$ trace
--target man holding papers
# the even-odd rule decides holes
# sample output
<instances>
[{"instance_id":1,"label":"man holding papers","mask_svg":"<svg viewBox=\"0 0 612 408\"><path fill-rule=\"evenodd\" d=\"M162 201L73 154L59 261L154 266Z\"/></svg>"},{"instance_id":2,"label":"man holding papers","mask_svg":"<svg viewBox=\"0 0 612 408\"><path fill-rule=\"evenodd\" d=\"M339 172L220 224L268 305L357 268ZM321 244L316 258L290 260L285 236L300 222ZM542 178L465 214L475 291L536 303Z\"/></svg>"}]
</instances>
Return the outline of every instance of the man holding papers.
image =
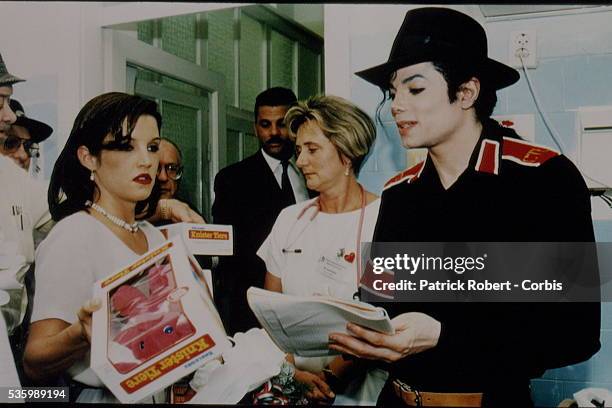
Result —
<instances>
[{"instance_id":1,"label":"man holding papers","mask_svg":"<svg viewBox=\"0 0 612 408\"><path fill-rule=\"evenodd\" d=\"M496 90L509 86L520 78L515 70L487 57L487 39L483 28L470 17L449 8L421 8L408 11L386 63L356 74L386 91L403 145L407 148L427 147L427 159L390 180L382 196L381 209L374 236L374 242L588 242L594 241L588 190L578 171L566 157L549 149L524 141L515 133L490 119L496 100ZM391 362L390 378L377 401L382 406L533 407L530 391L530 379L541 376L546 369L573 364L590 358L599 348L599 303L587 303L382 303L393 318L396 334L389 336L348 324L350 336L336 332L330 335L331 349L369 359Z\"/></svg>"}]
</instances>

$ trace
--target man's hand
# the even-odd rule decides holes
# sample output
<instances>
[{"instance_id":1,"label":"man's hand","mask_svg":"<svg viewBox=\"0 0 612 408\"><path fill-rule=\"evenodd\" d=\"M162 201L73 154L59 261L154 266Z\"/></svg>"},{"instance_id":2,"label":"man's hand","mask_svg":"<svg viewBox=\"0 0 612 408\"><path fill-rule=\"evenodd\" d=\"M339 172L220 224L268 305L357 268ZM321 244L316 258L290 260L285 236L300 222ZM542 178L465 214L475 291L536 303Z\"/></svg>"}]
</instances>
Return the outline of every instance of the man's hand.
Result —
<instances>
[{"instance_id":1,"label":"man's hand","mask_svg":"<svg viewBox=\"0 0 612 408\"><path fill-rule=\"evenodd\" d=\"M395 330L395 334L389 335L370 330L351 323L347 325L349 334L339 333L330 333L330 349L339 352L370 360L381 360L389 363L397 361L407 356L421 352L436 346L440 335L441 327L440 322L425 314L416 312L402 314L392 319L392 324Z\"/></svg>"},{"instance_id":2,"label":"man's hand","mask_svg":"<svg viewBox=\"0 0 612 408\"><path fill-rule=\"evenodd\" d=\"M307 371L300 370L296 368L295 370L294 379L308 387L309 391L306 392L305 396L310 400L325 403L331 403L335 397L335 396L328 384L324 380L323 372L318 375Z\"/></svg>"},{"instance_id":3,"label":"man's hand","mask_svg":"<svg viewBox=\"0 0 612 408\"><path fill-rule=\"evenodd\" d=\"M175 199L160 199L156 211L155 218L158 217L163 220L170 220L174 222L179 222L198 223L202 224L206 223L202 217L190 208L187 204Z\"/></svg>"}]
</instances>

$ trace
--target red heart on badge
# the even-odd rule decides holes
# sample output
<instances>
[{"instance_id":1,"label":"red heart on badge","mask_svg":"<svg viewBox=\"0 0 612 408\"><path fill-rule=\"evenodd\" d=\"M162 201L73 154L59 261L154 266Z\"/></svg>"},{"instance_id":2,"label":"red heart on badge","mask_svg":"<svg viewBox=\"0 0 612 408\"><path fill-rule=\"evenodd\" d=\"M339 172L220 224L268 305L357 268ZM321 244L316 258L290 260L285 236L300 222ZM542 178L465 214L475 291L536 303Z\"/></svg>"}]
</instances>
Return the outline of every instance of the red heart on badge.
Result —
<instances>
[{"instance_id":1,"label":"red heart on badge","mask_svg":"<svg viewBox=\"0 0 612 408\"><path fill-rule=\"evenodd\" d=\"M352 264L355 258L355 254L356 253L352 252L351 253L344 255L344 259L348 262Z\"/></svg>"}]
</instances>

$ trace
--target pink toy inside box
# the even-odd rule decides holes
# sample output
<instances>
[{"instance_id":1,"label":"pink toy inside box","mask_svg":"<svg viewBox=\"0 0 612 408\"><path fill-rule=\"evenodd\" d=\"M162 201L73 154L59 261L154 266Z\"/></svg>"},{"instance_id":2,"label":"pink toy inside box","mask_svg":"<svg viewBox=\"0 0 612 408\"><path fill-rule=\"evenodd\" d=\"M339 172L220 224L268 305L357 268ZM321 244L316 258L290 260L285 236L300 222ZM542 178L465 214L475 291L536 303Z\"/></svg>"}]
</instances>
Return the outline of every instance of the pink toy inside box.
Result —
<instances>
[{"instance_id":1,"label":"pink toy inside box","mask_svg":"<svg viewBox=\"0 0 612 408\"><path fill-rule=\"evenodd\" d=\"M233 229L231 225L206 224L180 223L176 223L163 226L157 228L168 238L178 235L183 239L187 248L191 254L198 255L205 255L228 256L233 255Z\"/></svg>"},{"instance_id":2,"label":"pink toy inside box","mask_svg":"<svg viewBox=\"0 0 612 408\"><path fill-rule=\"evenodd\" d=\"M213 304L209 284L196 261L188 255L181 238L176 237L144 255L137 261L105 279L97 282L94 289L94 296L102 299L102 308L93 314L91 367L105 384L122 403L136 402L170 385L217 356L229 346L218 314Z\"/></svg>"}]
</instances>

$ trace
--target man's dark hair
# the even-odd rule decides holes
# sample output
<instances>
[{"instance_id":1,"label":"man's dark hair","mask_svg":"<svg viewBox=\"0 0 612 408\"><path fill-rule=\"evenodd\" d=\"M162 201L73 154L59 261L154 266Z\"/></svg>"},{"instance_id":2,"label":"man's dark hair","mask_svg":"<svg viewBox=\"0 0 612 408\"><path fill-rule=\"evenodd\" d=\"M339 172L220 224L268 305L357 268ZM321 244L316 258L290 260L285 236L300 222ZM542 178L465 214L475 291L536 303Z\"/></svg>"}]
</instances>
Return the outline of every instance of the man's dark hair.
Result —
<instances>
[{"instance_id":1,"label":"man's dark hair","mask_svg":"<svg viewBox=\"0 0 612 408\"><path fill-rule=\"evenodd\" d=\"M257 121L259 106L293 106L297 102L297 98L293 91L290 89L282 87L272 87L260 93L256 98L254 112L255 121Z\"/></svg>"},{"instance_id":2,"label":"man's dark hair","mask_svg":"<svg viewBox=\"0 0 612 408\"><path fill-rule=\"evenodd\" d=\"M489 119L493 112L497 101L496 89L492 87L484 74L476 67L467 63L466 64L455 61L436 60L431 62L436 70L443 76L447 84L449 102L452 103L457 100L457 94L461 86L473 77L480 79L480 91L477 99L474 104L476 118L479 122L483 123ZM381 112L382 108L389 96L389 88L382 89L384 96L376 111L376 118L378 123L382 125ZM395 74L392 73L391 80Z\"/></svg>"},{"instance_id":3,"label":"man's dark hair","mask_svg":"<svg viewBox=\"0 0 612 408\"><path fill-rule=\"evenodd\" d=\"M474 104L476 117L479 122L484 123L491 116L497 102L496 89L490 86L484 75L477 69L469 64L441 61L433 61L432 63L437 71L444 77L447 83L448 90L449 102L452 103L457 100L457 94L461 86L473 77L480 79L480 89L478 97Z\"/></svg>"}]
</instances>

